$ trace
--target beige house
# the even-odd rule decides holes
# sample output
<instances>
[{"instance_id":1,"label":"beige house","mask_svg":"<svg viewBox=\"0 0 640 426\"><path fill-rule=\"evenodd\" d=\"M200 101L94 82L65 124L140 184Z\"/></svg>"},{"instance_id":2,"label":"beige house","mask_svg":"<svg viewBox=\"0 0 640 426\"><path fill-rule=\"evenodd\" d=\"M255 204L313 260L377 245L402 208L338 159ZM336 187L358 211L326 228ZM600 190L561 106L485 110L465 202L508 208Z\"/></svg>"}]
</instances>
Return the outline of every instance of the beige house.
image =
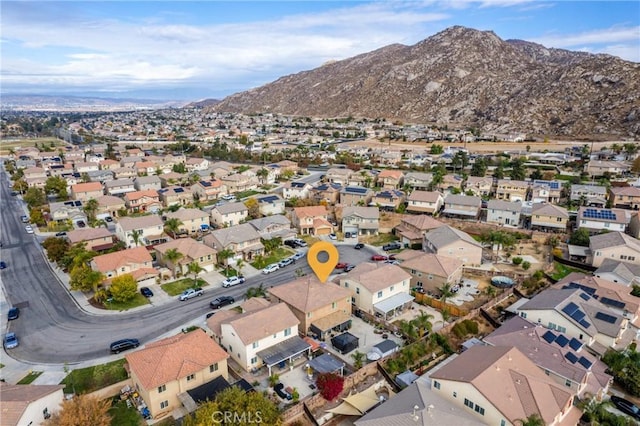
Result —
<instances>
[{"instance_id":1,"label":"beige house","mask_svg":"<svg viewBox=\"0 0 640 426\"><path fill-rule=\"evenodd\" d=\"M341 189L340 194L340 204L344 206L368 206L374 194L372 190L364 187L356 186L346 186Z\"/></svg>"},{"instance_id":2,"label":"beige house","mask_svg":"<svg viewBox=\"0 0 640 426\"><path fill-rule=\"evenodd\" d=\"M481 265L482 261L482 246L470 236L464 232L447 225L432 230L426 233L423 238L423 250L429 253L434 253L442 256L453 257L462 261L464 265Z\"/></svg>"},{"instance_id":3,"label":"beige house","mask_svg":"<svg viewBox=\"0 0 640 426\"><path fill-rule=\"evenodd\" d=\"M515 347L505 346L498 347L477 345L465 351L430 375L432 390L439 393L442 397L476 416L480 420L489 425L516 425L532 415L536 415L547 425L576 424L581 414L572 410L575 391L557 384ZM566 417L577 415L571 421Z\"/></svg>"},{"instance_id":4,"label":"beige house","mask_svg":"<svg viewBox=\"0 0 640 426\"><path fill-rule=\"evenodd\" d=\"M442 194L437 191L432 191L414 190L407 198L407 206L406 211L414 213L421 213L434 214L438 213L444 204L444 199Z\"/></svg>"},{"instance_id":5,"label":"beige house","mask_svg":"<svg viewBox=\"0 0 640 426\"><path fill-rule=\"evenodd\" d=\"M144 191L135 191L124 194L126 208L132 213L151 212L155 212L161 209L162 205L160 202L158 191L154 190L146 190Z\"/></svg>"},{"instance_id":6,"label":"beige house","mask_svg":"<svg viewBox=\"0 0 640 426\"><path fill-rule=\"evenodd\" d=\"M79 183L71 186L71 198L75 200L86 201L90 199L96 199L104 195L103 192L103 185L99 182L88 182L84 183Z\"/></svg>"},{"instance_id":7,"label":"beige house","mask_svg":"<svg viewBox=\"0 0 640 426\"><path fill-rule=\"evenodd\" d=\"M342 210L342 231L345 233L350 232L348 233L359 235L377 235L379 228L379 210L375 207L348 206Z\"/></svg>"},{"instance_id":8,"label":"beige house","mask_svg":"<svg viewBox=\"0 0 640 426\"><path fill-rule=\"evenodd\" d=\"M170 187L170 186L186 184L189 180L189 176L183 173L179 173L171 171L172 172L160 174L158 177L161 183L161 187Z\"/></svg>"},{"instance_id":9,"label":"beige house","mask_svg":"<svg viewBox=\"0 0 640 426\"><path fill-rule=\"evenodd\" d=\"M565 208L551 204L545 203L537 203L532 205L531 222L531 229L540 230L562 232L566 231L569 218L568 212Z\"/></svg>"},{"instance_id":10,"label":"beige house","mask_svg":"<svg viewBox=\"0 0 640 426\"><path fill-rule=\"evenodd\" d=\"M226 187L229 193L233 193L238 192L256 189L259 183L257 177L248 175L243 173L238 173L219 178Z\"/></svg>"},{"instance_id":11,"label":"beige house","mask_svg":"<svg viewBox=\"0 0 640 426\"><path fill-rule=\"evenodd\" d=\"M342 185L347 185L352 174L354 174L353 170L346 168L329 168L325 174L325 178L324 179L326 182L339 184Z\"/></svg>"},{"instance_id":12,"label":"beige house","mask_svg":"<svg viewBox=\"0 0 640 426\"><path fill-rule=\"evenodd\" d=\"M471 192L473 196L482 197L489 197L493 190L493 178L487 177L468 176L464 188L465 192Z\"/></svg>"},{"instance_id":13,"label":"beige house","mask_svg":"<svg viewBox=\"0 0 640 426\"><path fill-rule=\"evenodd\" d=\"M401 221L401 223L394 228L395 235L401 238L402 245L412 247L417 246L422 247L423 237L426 232L444 225L445 224L425 214L420 215L406 215Z\"/></svg>"},{"instance_id":14,"label":"beige house","mask_svg":"<svg viewBox=\"0 0 640 426\"><path fill-rule=\"evenodd\" d=\"M349 328L351 324L351 293L348 289L329 283L322 283L313 275L308 275L282 285L275 286L269 289L271 300L286 303L289 308L300 322L299 329L302 335L311 332L321 339L328 333L333 330L341 331Z\"/></svg>"},{"instance_id":15,"label":"beige house","mask_svg":"<svg viewBox=\"0 0 640 426\"><path fill-rule=\"evenodd\" d=\"M118 197L107 195L96 198L98 205L97 215L103 214L107 214L114 218L119 216L119 211L126 208L124 201Z\"/></svg>"},{"instance_id":16,"label":"beige house","mask_svg":"<svg viewBox=\"0 0 640 426\"><path fill-rule=\"evenodd\" d=\"M640 209L640 187L627 186L629 187L614 187L610 188L609 193L609 201L613 207L630 209L632 210L636 210Z\"/></svg>"},{"instance_id":17,"label":"beige house","mask_svg":"<svg viewBox=\"0 0 640 426\"><path fill-rule=\"evenodd\" d=\"M404 178L404 184L415 191L416 190L420 190L424 191L428 190L433 179L433 173L412 172L408 172Z\"/></svg>"},{"instance_id":18,"label":"beige house","mask_svg":"<svg viewBox=\"0 0 640 426\"><path fill-rule=\"evenodd\" d=\"M190 235L198 234L198 233L209 229L210 225L209 215L200 209L190 208L182 208L174 212L170 212L166 213L166 219L177 219L183 223L179 227L180 232L184 232Z\"/></svg>"},{"instance_id":19,"label":"beige house","mask_svg":"<svg viewBox=\"0 0 640 426\"><path fill-rule=\"evenodd\" d=\"M502 200L495 200L493 199L488 201L486 213L486 222L491 224L504 225L515 227L519 227L522 209L522 202L513 202Z\"/></svg>"},{"instance_id":20,"label":"beige house","mask_svg":"<svg viewBox=\"0 0 640 426\"><path fill-rule=\"evenodd\" d=\"M451 257L440 256L436 254L426 253L421 253L420 255L402 262L399 266L411 275L411 287L418 287L431 292L435 291L446 283L453 285L458 283L462 280L463 265L462 261Z\"/></svg>"},{"instance_id":21,"label":"beige house","mask_svg":"<svg viewBox=\"0 0 640 426\"><path fill-rule=\"evenodd\" d=\"M349 290L352 296L352 302L357 308L370 314L378 314L387 319L392 317L406 309L412 303L413 298L410 294L410 284L411 276L398 266L390 264L365 263L358 264L351 272L338 277L339 285Z\"/></svg>"},{"instance_id":22,"label":"beige house","mask_svg":"<svg viewBox=\"0 0 640 426\"><path fill-rule=\"evenodd\" d=\"M196 198L203 202L208 201L216 200L221 196L227 193L228 188L222 180L216 179L211 180L203 180L196 183L191 186L191 190L193 194L194 198Z\"/></svg>"},{"instance_id":23,"label":"beige house","mask_svg":"<svg viewBox=\"0 0 640 426\"><path fill-rule=\"evenodd\" d=\"M640 264L640 241L628 235L621 232L611 232L592 236L590 239L590 262L592 266L599 267L605 259L617 260L635 264Z\"/></svg>"},{"instance_id":24,"label":"beige house","mask_svg":"<svg viewBox=\"0 0 640 426\"><path fill-rule=\"evenodd\" d=\"M458 217L468 219L474 219L479 218L482 201L481 197L448 194L444 201L444 207L443 214L444 214L450 217Z\"/></svg>"},{"instance_id":25,"label":"beige house","mask_svg":"<svg viewBox=\"0 0 640 426\"><path fill-rule=\"evenodd\" d=\"M119 240L125 243L128 248L134 247L140 245L146 246L163 242L166 240L163 228L164 224L160 216L154 215L131 217L123 217L119 218L116 224L115 233ZM137 234L138 241L134 238Z\"/></svg>"},{"instance_id":26,"label":"beige house","mask_svg":"<svg viewBox=\"0 0 640 426\"><path fill-rule=\"evenodd\" d=\"M45 425L49 423L48 419L54 414L58 412L64 399L63 385L7 384L4 380L0 382L0 411L1 415L0 420L3 426Z\"/></svg>"},{"instance_id":27,"label":"beige house","mask_svg":"<svg viewBox=\"0 0 640 426\"><path fill-rule=\"evenodd\" d=\"M212 209L210 214L211 218L211 222L219 227L228 227L237 225L248 219L248 209L244 203L240 202L234 202L230 203L227 203L217 206Z\"/></svg>"},{"instance_id":28,"label":"beige house","mask_svg":"<svg viewBox=\"0 0 640 426\"><path fill-rule=\"evenodd\" d=\"M258 203L259 212L264 216L276 215L285 214L285 202L282 198L277 195L273 194L266 194L264 195L260 195L255 197Z\"/></svg>"},{"instance_id":29,"label":"beige house","mask_svg":"<svg viewBox=\"0 0 640 426\"><path fill-rule=\"evenodd\" d=\"M171 186L157 190L159 198L164 208L169 207L174 205L183 206L193 203L194 199L193 192L180 186Z\"/></svg>"},{"instance_id":30,"label":"beige house","mask_svg":"<svg viewBox=\"0 0 640 426\"><path fill-rule=\"evenodd\" d=\"M395 210L404 202L406 197L404 192L397 190L383 190L375 193L369 205L372 206L378 206L385 210Z\"/></svg>"},{"instance_id":31,"label":"beige house","mask_svg":"<svg viewBox=\"0 0 640 426\"><path fill-rule=\"evenodd\" d=\"M317 204L324 203L331 205L338 203L339 199L342 189L342 185L337 183L325 182L326 183L321 183L316 186L311 188L309 192L309 197L317 203Z\"/></svg>"},{"instance_id":32,"label":"beige house","mask_svg":"<svg viewBox=\"0 0 640 426\"><path fill-rule=\"evenodd\" d=\"M181 238L154 246L157 256L158 263L167 267L177 274L185 275L189 274L189 264L196 263L206 272L210 272L214 270L216 262L216 251L210 247L191 238ZM168 250L177 249L175 250L183 256L174 263L165 257Z\"/></svg>"},{"instance_id":33,"label":"beige house","mask_svg":"<svg viewBox=\"0 0 640 426\"><path fill-rule=\"evenodd\" d=\"M170 414L173 410L183 407L182 396L188 391L208 383L219 377L228 378L227 360L229 355L199 328L193 331L166 338L158 341L146 344L145 348L129 353L126 357L134 387L145 402L153 418L158 418Z\"/></svg>"},{"instance_id":34,"label":"beige house","mask_svg":"<svg viewBox=\"0 0 640 426\"><path fill-rule=\"evenodd\" d=\"M525 181L520 181L505 179L501 179L497 181L496 192L496 197L498 200L517 201L521 202L527 200L527 195L529 188L529 183Z\"/></svg>"},{"instance_id":35,"label":"beige house","mask_svg":"<svg viewBox=\"0 0 640 426\"><path fill-rule=\"evenodd\" d=\"M587 174L591 177L604 176L605 174L609 174L613 176L621 175L630 171L630 164L624 162L618 161L592 160L587 162L585 166L585 170Z\"/></svg>"},{"instance_id":36,"label":"beige house","mask_svg":"<svg viewBox=\"0 0 640 426\"><path fill-rule=\"evenodd\" d=\"M144 247L137 247L120 251L97 256L93 258L90 264L92 269L102 273L107 281L119 276L127 274L131 274L141 286L147 283L153 283L158 275L158 271L152 265L153 260L148 250Z\"/></svg>"},{"instance_id":37,"label":"beige house","mask_svg":"<svg viewBox=\"0 0 640 426\"><path fill-rule=\"evenodd\" d=\"M301 199L305 199L309 197L309 192L312 187L309 183L294 181L292 182L288 182L283 185L283 199L288 200L294 198Z\"/></svg>"},{"instance_id":38,"label":"beige house","mask_svg":"<svg viewBox=\"0 0 640 426\"><path fill-rule=\"evenodd\" d=\"M143 190L154 190L159 191L162 187L160 178L154 175L152 176L143 176L135 178L134 185L136 190L142 191Z\"/></svg>"},{"instance_id":39,"label":"beige house","mask_svg":"<svg viewBox=\"0 0 640 426\"><path fill-rule=\"evenodd\" d=\"M73 245L80 243L85 243L86 250L93 251L101 251L111 249L114 245L114 235L106 228L101 227L99 228L84 228L68 231L66 237L70 244Z\"/></svg>"},{"instance_id":40,"label":"beige house","mask_svg":"<svg viewBox=\"0 0 640 426\"><path fill-rule=\"evenodd\" d=\"M298 207L293 209L292 214L292 225L298 229L300 234L309 235L327 235L333 232L333 226L328 221L328 212L325 206L310 206L306 207Z\"/></svg>"},{"instance_id":41,"label":"beige house","mask_svg":"<svg viewBox=\"0 0 640 426\"><path fill-rule=\"evenodd\" d=\"M235 255L231 258L226 260L227 265L230 260L241 259L250 261L264 253L264 247L260 240L260 235L252 225L248 223L232 226L232 227L214 230L208 235L204 236L203 243L217 251L218 253L226 249L231 250Z\"/></svg>"},{"instance_id":42,"label":"beige house","mask_svg":"<svg viewBox=\"0 0 640 426\"><path fill-rule=\"evenodd\" d=\"M133 180L129 179L116 179L104 183L105 191L107 195L120 196L126 193L130 192L134 192L136 189Z\"/></svg>"},{"instance_id":43,"label":"beige house","mask_svg":"<svg viewBox=\"0 0 640 426\"><path fill-rule=\"evenodd\" d=\"M404 173L400 170L386 169L381 171L378 175L378 183L382 188L389 189L397 189L401 188L404 182Z\"/></svg>"}]
</instances>

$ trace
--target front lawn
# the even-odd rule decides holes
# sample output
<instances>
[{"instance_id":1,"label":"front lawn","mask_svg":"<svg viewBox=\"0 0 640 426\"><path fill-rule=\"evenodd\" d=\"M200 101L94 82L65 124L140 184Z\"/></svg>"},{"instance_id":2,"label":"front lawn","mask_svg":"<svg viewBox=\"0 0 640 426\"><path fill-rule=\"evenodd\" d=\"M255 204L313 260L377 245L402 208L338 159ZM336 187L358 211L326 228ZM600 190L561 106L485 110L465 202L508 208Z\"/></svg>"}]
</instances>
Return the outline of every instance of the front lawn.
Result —
<instances>
[{"instance_id":1,"label":"front lawn","mask_svg":"<svg viewBox=\"0 0 640 426\"><path fill-rule=\"evenodd\" d=\"M109 310L125 311L126 310L145 305L150 303L149 299L145 297L138 293L131 299L123 302L119 302L112 299L108 299L104 304L104 307Z\"/></svg>"},{"instance_id":2,"label":"front lawn","mask_svg":"<svg viewBox=\"0 0 640 426\"><path fill-rule=\"evenodd\" d=\"M257 269L261 269L270 264L279 262L279 261L289 257L295 253L290 250L283 247L279 247L272 252L268 256L258 259L250 264Z\"/></svg>"},{"instance_id":3,"label":"front lawn","mask_svg":"<svg viewBox=\"0 0 640 426\"><path fill-rule=\"evenodd\" d=\"M549 276L557 281L561 280L568 275L573 272L586 273L588 274L588 272L580 269L567 266L558 262L554 262L554 272Z\"/></svg>"},{"instance_id":4,"label":"front lawn","mask_svg":"<svg viewBox=\"0 0 640 426\"><path fill-rule=\"evenodd\" d=\"M30 384L44 372L40 371L31 371L28 375L24 377L19 381L16 383L22 385Z\"/></svg>"},{"instance_id":5,"label":"front lawn","mask_svg":"<svg viewBox=\"0 0 640 426\"><path fill-rule=\"evenodd\" d=\"M120 400L117 398L108 412L111 417L111 426L140 426L146 424L140 414L135 407L128 407L125 400Z\"/></svg>"},{"instance_id":6,"label":"front lawn","mask_svg":"<svg viewBox=\"0 0 640 426\"><path fill-rule=\"evenodd\" d=\"M204 287L209 284L204 280L199 278L196 283L192 278L184 278L179 280L164 284L161 285L161 287L168 295L172 296L176 296L180 294L186 290L190 288L200 287Z\"/></svg>"},{"instance_id":7,"label":"front lawn","mask_svg":"<svg viewBox=\"0 0 640 426\"><path fill-rule=\"evenodd\" d=\"M235 193L236 198L239 200L258 194L262 194L262 192L253 190L246 190L248 191L243 191Z\"/></svg>"},{"instance_id":8,"label":"front lawn","mask_svg":"<svg viewBox=\"0 0 640 426\"><path fill-rule=\"evenodd\" d=\"M385 233L383 234L379 234L375 236L361 237L362 240L366 240L368 244L376 246L382 246L389 243L394 242L399 240L396 236L389 233Z\"/></svg>"},{"instance_id":9,"label":"front lawn","mask_svg":"<svg viewBox=\"0 0 640 426\"><path fill-rule=\"evenodd\" d=\"M108 363L71 371L60 384L65 384L64 393L69 393L82 394L91 392L104 387L124 380L128 377L124 365L126 361L124 358Z\"/></svg>"}]
</instances>

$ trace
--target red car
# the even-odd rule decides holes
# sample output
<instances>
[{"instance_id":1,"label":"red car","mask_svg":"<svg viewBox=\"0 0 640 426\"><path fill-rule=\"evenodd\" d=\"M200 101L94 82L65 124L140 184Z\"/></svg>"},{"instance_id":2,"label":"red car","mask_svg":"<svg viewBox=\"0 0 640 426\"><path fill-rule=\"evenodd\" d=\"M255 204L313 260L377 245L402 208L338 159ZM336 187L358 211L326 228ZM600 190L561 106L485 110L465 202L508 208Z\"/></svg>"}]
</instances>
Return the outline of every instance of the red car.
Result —
<instances>
[{"instance_id":1,"label":"red car","mask_svg":"<svg viewBox=\"0 0 640 426\"><path fill-rule=\"evenodd\" d=\"M371 260L376 261L384 261L388 259L387 256L381 255L373 255L371 258Z\"/></svg>"},{"instance_id":2,"label":"red car","mask_svg":"<svg viewBox=\"0 0 640 426\"><path fill-rule=\"evenodd\" d=\"M346 263L337 263L335 267L335 269L343 269L349 265Z\"/></svg>"}]
</instances>

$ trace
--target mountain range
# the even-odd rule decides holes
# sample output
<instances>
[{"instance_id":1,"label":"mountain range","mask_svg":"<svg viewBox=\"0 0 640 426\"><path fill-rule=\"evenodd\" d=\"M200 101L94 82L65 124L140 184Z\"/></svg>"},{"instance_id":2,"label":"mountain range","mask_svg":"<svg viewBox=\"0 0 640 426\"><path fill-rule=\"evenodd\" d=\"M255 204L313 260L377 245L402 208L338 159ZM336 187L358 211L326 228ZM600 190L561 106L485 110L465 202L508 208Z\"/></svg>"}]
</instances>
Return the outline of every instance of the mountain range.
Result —
<instances>
[{"instance_id":1,"label":"mountain range","mask_svg":"<svg viewBox=\"0 0 640 426\"><path fill-rule=\"evenodd\" d=\"M344 60L331 62L312 70L286 76L266 85L229 96L209 108L215 111L243 113L275 113L316 117L348 117L382 118L417 123L469 127L491 132L520 133L601 139L640 136L640 64L622 60L614 56L556 49L521 40L503 40L491 31L481 31L455 25L412 46L394 44Z\"/></svg>"}]
</instances>

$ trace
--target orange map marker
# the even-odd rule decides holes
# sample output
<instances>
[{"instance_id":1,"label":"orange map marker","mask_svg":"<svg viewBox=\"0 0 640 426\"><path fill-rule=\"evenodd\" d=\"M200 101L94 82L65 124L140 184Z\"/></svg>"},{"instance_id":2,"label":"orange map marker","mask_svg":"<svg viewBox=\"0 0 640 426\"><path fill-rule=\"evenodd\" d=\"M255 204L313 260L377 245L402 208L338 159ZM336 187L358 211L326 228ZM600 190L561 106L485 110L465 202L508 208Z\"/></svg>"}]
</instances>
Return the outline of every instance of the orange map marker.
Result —
<instances>
[{"instance_id":1,"label":"orange map marker","mask_svg":"<svg viewBox=\"0 0 640 426\"><path fill-rule=\"evenodd\" d=\"M321 241L312 245L309 249L307 255L307 260L313 271L321 282L325 282L338 263L339 255L337 248L332 243ZM325 263L318 260L318 254L325 251L328 255L328 259Z\"/></svg>"}]
</instances>

